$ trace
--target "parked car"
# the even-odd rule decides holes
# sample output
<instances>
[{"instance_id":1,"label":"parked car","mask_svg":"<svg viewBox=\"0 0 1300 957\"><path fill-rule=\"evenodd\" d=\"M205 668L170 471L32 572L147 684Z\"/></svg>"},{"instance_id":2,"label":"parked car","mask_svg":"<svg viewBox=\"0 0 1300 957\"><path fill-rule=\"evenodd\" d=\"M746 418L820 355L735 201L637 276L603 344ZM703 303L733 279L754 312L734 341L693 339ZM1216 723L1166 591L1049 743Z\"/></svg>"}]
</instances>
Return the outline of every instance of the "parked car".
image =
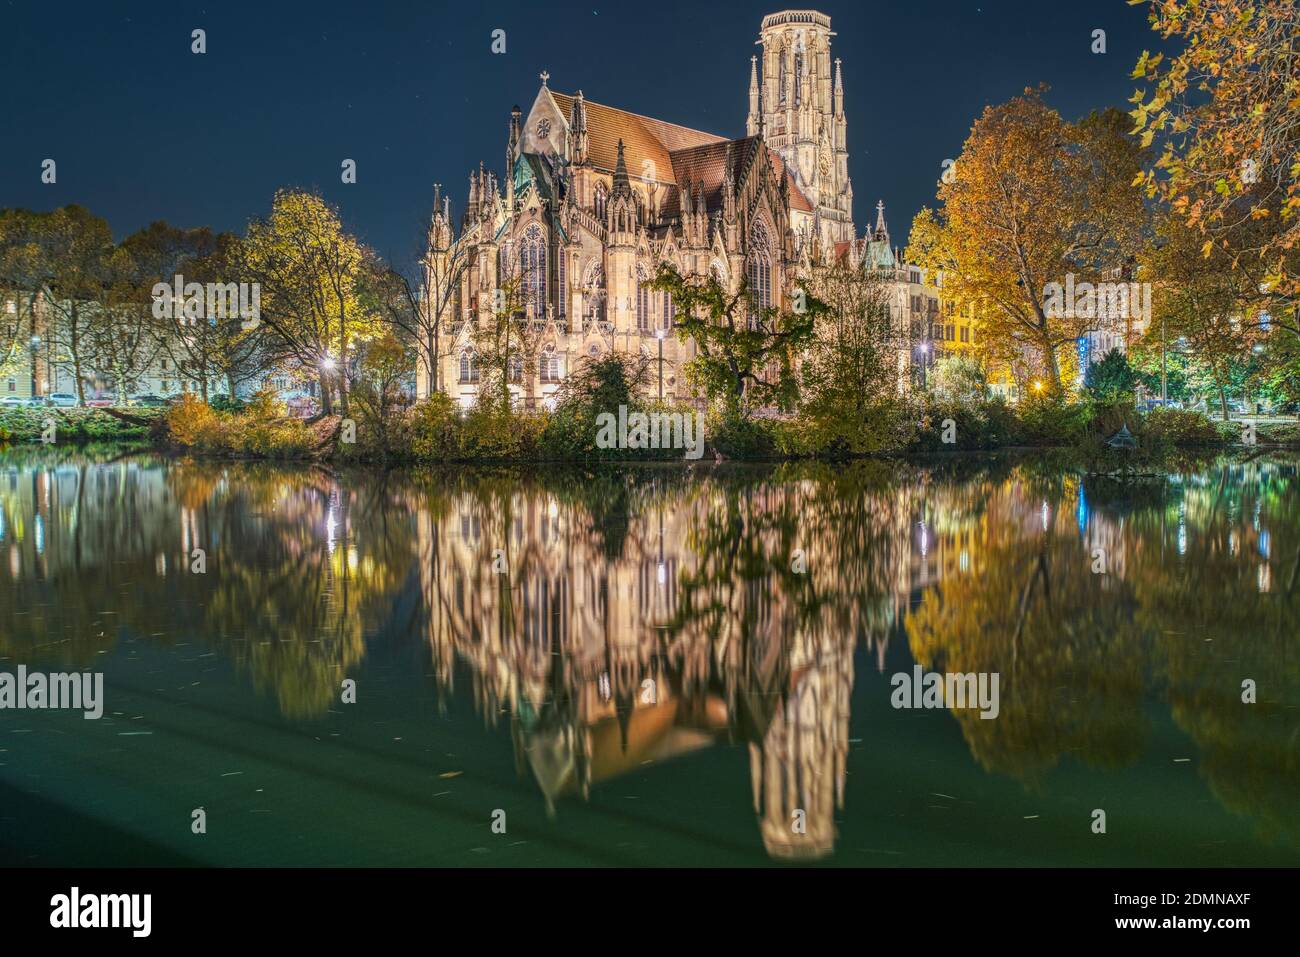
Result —
<instances>
[{"instance_id":1,"label":"parked car","mask_svg":"<svg viewBox=\"0 0 1300 957\"><path fill-rule=\"evenodd\" d=\"M26 397L16 396L5 396L0 399L0 406L8 408L23 407L27 407L32 404Z\"/></svg>"},{"instance_id":2,"label":"parked car","mask_svg":"<svg viewBox=\"0 0 1300 957\"><path fill-rule=\"evenodd\" d=\"M88 407L104 408L116 405L116 399L112 396L103 396L98 398L86 399L85 404Z\"/></svg>"},{"instance_id":3,"label":"parked car","mask_svg":"<svg viewBox=\"0 0 1300 957\"><path fill-rule=\"evenodd\" d=\"M147 408L154 408L166 406L169 401L155 394L146 394L132 397L130 401L136 405Z\"/></svg>"},{"instance_id":4,"label":"parked car","mask_svg":"<svg viewBox=\"0 0 1300 957\"><path fill-rule=\"evenodd\" d=\"M79 405L79 399L75 394L69 393L56 392L48 394L45 398L45 404L50 406L61 407L75 407Z\"/></svg>"}]
</instances>

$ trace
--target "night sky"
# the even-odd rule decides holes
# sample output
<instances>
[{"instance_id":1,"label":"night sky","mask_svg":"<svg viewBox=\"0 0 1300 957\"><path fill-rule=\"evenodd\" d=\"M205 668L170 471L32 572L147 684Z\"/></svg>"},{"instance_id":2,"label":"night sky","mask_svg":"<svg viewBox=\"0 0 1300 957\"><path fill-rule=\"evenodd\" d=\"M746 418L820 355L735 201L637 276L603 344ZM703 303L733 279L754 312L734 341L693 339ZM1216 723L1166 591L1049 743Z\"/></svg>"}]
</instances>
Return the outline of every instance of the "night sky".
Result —
<instances>
[{"instance_id":1,"label":"night sky","mask_svg":"<svg viewBox=\"0 0 1300 957\"><path fill-rule=\"evenodd\" d=\"M554 89L718 134L743 136L750 64L762 15L786 8L774 2L539 3L347 2L236 2L0 0L0 205L46 210L76 202L107 218L119 238L153 220L233 231L267 210L278 186L315 187L340 207L347 226L391 261L408 263L418 251L436 181L449 188L457 221L466 199L468 171L481 160L501 169L511 105L529 109L546 68ZM869 0L816 5L832 17L834 55L843 59L850 158L859 231L870 223L877 198L886 201L894 242L903 246L913 213L932 202L943 159L956 156L978 112L1042 81L1052 86L1048 101L1071 120L1097 107L1125 105L1136 84L1128 75L1141 50L1161 44L1146 24L1146 9L1117 0ZM207 54L190 53L192 29L207 30ZM57 184L40 183L41 161L57 160ZM357 184L340 183L341 161L357 160ZM1107 53L1091 53L1092 30L1107 30ZM490 52L492 30L506 30L507 53Z\"/></svg>"}]
</instances>

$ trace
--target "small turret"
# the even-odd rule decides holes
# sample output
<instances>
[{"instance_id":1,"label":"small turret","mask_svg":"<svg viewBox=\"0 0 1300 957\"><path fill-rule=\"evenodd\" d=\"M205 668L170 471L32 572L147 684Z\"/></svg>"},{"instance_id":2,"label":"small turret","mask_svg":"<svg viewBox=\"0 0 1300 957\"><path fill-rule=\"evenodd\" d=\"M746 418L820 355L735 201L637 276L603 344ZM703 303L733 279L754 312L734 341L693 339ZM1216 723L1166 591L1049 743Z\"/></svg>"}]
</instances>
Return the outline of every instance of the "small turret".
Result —
<instances>
[{"instance_id":1,"label":"small turret","mask_svg":"<svg viewBox=\"0 0 1300 957\"><path fill-rule=\"evenodd\" d=\"M571 162L575 165L586 165L588 161L588 141L587 118L585 103L583 92L579 89L573 102L570 121L571 137Z\"/></svg>"}]
</instances>

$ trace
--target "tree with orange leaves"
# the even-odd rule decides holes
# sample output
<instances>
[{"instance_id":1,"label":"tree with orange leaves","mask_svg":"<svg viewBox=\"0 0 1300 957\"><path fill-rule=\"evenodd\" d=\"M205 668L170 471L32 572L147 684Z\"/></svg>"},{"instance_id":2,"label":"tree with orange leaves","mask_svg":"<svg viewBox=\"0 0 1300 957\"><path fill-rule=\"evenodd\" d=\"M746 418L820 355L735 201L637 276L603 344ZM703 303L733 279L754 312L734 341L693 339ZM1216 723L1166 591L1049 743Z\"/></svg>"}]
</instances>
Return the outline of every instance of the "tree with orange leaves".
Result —
<instances>
[{"instance_id":1,"label":"tree with orange leaves","mask_svg":"<svg viewBox=\"0 0 1300 957\"><path fill-rule=\"evenodd\" d=\"M1163 39L1177 42L1177 54L1143 52L1132 74L1151 86L1134 94L1132 116L1146 146L1159 139L1162 151L1154 165L1134 180L1165 200L1201 235L1201 252L1208 257L1215 246L1229 253L1244 272L1259 275L1259 289L1278 321L1300 293L1300 10L1294 0L1128 0L1131 4L1150 2L1149 22ZM1263 222L1269 229L1240 229L1251 220ZM1291 328L1299 326L1292 311Z\"/></svg>"},{"instance_id":2,"label":"tree with orange leaves","mask_svg":"<svg viewBox=\"0 0 1300 957\"><path fill-rule=\"evenodd\" d=\"M1041 373L1053 393L1061 391L1061 351L1098 324L1095 316L1051 309L1046 301L1048 285L1065 283L1070 275L1078 282L1100 282L1131 265L1141 247L1147 219L1141 193L1131 185L1141 169L1140 152L1123 113L1110 109L1071 124L1041 100L1042 89L1030 89L1007 103L987 108L974 125L954 168L938 187L939 210L923 209L915 219L906 259L942 275L945 296L960 305L975 304L980 310L984 347L1001 353L1037 355Z\"/></svg>"}]
</instances>

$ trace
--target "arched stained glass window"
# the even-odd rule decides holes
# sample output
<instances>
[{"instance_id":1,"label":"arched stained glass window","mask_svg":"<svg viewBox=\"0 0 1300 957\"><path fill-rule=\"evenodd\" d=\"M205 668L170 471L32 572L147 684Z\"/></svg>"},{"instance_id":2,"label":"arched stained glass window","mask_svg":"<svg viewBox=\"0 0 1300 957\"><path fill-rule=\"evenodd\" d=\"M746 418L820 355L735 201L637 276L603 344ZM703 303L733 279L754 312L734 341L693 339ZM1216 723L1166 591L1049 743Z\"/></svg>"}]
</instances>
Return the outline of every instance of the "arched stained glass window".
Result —
<instances>
[{"instance_id":1,"label":"arched stained glass window","mask_svg":"<svg viewBox=\"0 0 1300 957\"><path fill-rule=\"evenodd\" d=\"M527 227L519 251L520 276L522 283L522 294L525 306L531 306L534 317L543 317L545 312L546 254L545 241L541 227L535 223Z\"/></svg>"},{"instance_id":2,"label":"arched stained glass window","mask_svg":"<svg viewBox=\"0 0 1300 957\"><path fill-rule=\"evenodd\" d=\"M759 316L772 305L772 267L771 244L767 227L761 220L755 220L751 230L750 245L746 266L751 306L751 326L755 325Z\"/></svg>"},{"instance_id":3,"label":"arched stained glass window","mask_svg":"<svg viewBox=\"0 0 1300 957\"><path fill-rule=\"evenodd\" d=\"M499 280L503 283L514 277L516 273L516 262L514 256L514 243L507 241L500 246L498 263L499 275Z\"/></svg>"},{"instance_id":4,"label":"arched stained glass window","mask_svg":"<svg viewBox=\"0 0 1300 957\"><path fill-rule=\"evenodd\" d=\"M598 183L595 188L594 201L594 209L596 218L602 221L606 219L606 214L608 195L608 191L603 183Z\"/></svg>"}]
</instances>

